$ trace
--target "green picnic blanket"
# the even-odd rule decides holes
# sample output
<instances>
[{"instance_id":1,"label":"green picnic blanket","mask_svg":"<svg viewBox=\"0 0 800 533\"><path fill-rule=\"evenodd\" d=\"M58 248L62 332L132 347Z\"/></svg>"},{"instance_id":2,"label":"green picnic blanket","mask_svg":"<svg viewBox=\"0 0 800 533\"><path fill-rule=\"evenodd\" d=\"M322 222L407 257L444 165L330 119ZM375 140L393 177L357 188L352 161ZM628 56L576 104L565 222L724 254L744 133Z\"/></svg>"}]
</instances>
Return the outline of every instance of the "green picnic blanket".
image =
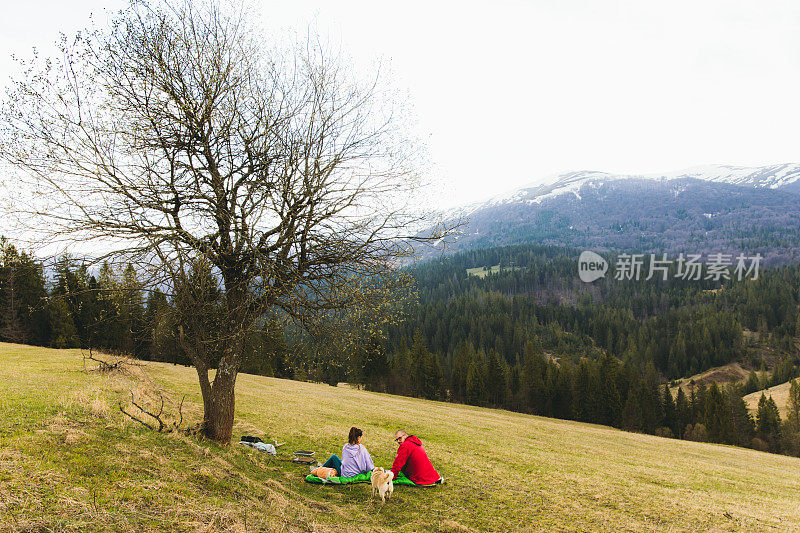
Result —
<instances>
[{"instance_id":1,"label":"green picnic blanket","mask_svg":"<svg viewBox=\"0 0 800 533\"><path fill-rule=\"evenodd\" d=\"M350 477L332 477L325 479L320 478L314 475L310 474L306 476L305 481L309 483L328 484L371 483L371 472L367 472ZM403 472L400 472L397 478L393 480L393 484L398 485L423 486L423 487L436 485L435 484L427 485L420 485L413 482L405 476Z\"/></svg>"}]
</instances>

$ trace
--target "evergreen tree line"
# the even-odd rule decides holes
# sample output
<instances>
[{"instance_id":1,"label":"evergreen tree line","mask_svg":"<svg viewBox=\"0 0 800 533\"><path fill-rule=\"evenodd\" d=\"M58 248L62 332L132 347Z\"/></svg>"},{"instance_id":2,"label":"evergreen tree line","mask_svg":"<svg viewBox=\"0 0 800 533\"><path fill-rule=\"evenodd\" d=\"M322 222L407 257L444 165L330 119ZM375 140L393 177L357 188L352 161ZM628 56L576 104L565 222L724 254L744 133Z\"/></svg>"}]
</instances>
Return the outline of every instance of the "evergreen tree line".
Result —
<instances>
[{"instance_id":1,"label":"evergreen tree line","mask_svg":"<svg viewBox=\"0 0 800 533\"><path fill-rule=\"evenodd\" d=\"M20 252L3 238L0 245L0 340L59 348L87 347L99 347L144 358L150 349L144 331L148 308L152 310L151 301L146 308L134 269L129 266L121 272L115 272L110 265L104 264L96 275L90 275L85 266L73 266L68 258L61 258L54 265L52 282L47 282L43 266L26 252Z\"/></svg>"},{"instance_id":2,"label":"evergreen tree line","mask_svg":"<svg viewBox=\"0 0 800 533\"><path fill-rule=\"evenodd\" d=\"M578 363L583 357L596 360L606 352L635 367L652 362L661 375L672 380L736 360L748 361L752 368L764 366L757 352L748 346L755 339L779 354L783 362L773 371L773 379L787 380L797 375L795 339L800 332L799 267L763 270L758 281L714 283L603 280L587 286L578 280L572 251L548 247L521 246L477 251L418 266L411 271L418 281L419 302L408 311L408 319L391 329L383 345L389 360L403 357L401 347L410 344L415 331L421 332L426 347L435 353L443 374L449 379L458 347L467 342L486 355L492 350L510 366L534 337L549 356ZM0 339L56 347L95 347L132 354L139 358L188 363L174 339L176 325L168 312L176 301L157 291L144 294L132 266L116 269L105 263L95 275L64 257L55 264L48 284L41 264L3 240L0 270ZM374 349L363 346L339 357L317 357L298 343L295 332L286 332L276 321L265 321L261 332L254 335L247 371L291 377L295 375L327 381L361 381L366 371L363 367L382 368ZM501 271L483 279L466 275L467 267L500 265ZM210 299L206 306L221 312L220 292L210 272L205 274L214 288L202 297ZM776 383L758 383L758 389Z\"/></svg>"},{"instance_id":3,"label":"evergreen tree line","mask_svg":"<svg viewBox=\"0 0 800 533\"><path fill-rule=\"evenodd\" d=\"M297 344L298 335L275 320L266 320L247 342L243 372L328 382L349 381L387 392L495 407L676 437L726 443L796 454L797 417L791 409L782 422L771 399L763 398L756 418L749 417L741 396L798 376L794 340L800 332L797 289L800 284L800 268L790 266L763 270L758 281L691 282L629 281L604 280L590 286L577 281L575 261L569 250L537 247L518 247L472 252L412 269L418 281L419 302L408 309L408 319L391 330L387 338L372 337L337 357ZM187 306L212 328L225 308L217 282L209 271L199 271L171 297L156 290L145 294L133 267L115 268L105 263L95 274L63 257L55 263L48 280L40 263L2 239L0 261L0 340L64 348L83 347L130 354L143 359L189 364L176 339L176 316ZM755 369L744 384L723 388L698 386L669 396L666 381L735 360L744 361ZM783 357L768 379L764 361L754 349L754 343ZM466 275L466 268L501 265L499 272L482 278Z\"/></svg>"},{"instance_id":4,"label":"evergreen tree line","mask_svg":"<svg viewBox=\"0 0 800 533\"><path fill-rule=\"evenodd\" d=\"M609 278L587 285L577 279L577 251L531 246L518 246L474 251L417 266L412 270L419 284L419 304L409 309L409 319L393 330L384 346L385 362L365 368L359 379L375 390L496 407L555 417L598 423L635 431L794 453L791 443L795 431L763 414L774 403L766 397L756 419L749 416L742 396L798 377L796 339L800 332L799 266L793 265L760 269L758 280L674 280L672 269L668 280L619 281ZM669 381L734 361L754 369L747 381L726 388L693 386L690 394L681 389L669 396L664 392ZM480 267L496 272L482 278L468 275L466 270ZM769 374L763 352L778 360Z\"/></svg>"},{"instance_id":5,"label":"evergreen tree line","mask_svg":"<svg viewBox=\"0 0 800 533\"><path fill-rule=\"evenodd\" d=\"M0 340L59 348L82 348L129 355L141 359L189 365L189 360L178 343L176 315L186 311L180 306L193 305L191 312L212 329L224 307L217 281L209 271L193 272L187 286L178 288L176 297L170 298L159 290L145 293L132 265L116 268L107 263L103 263L95 275L83 264L77 264L66 256L56 260L48 281L43 265L26 252L19 251L5 239L0 238ZM267 319L259 330L250 335L245 347L243 372L283 377L294 377L283 327ZM203 288L203 294L196 294L198 286Z\"/></svg>"},{"instance_id":6,"label":"evergreen tree line","mask_svg":"<svg viewBox=\"0 0 800 533\"><path fill-rule=\"evenodd\" d=\"M641 366L651 361L665 379L675 379L739 360L758 370L762 353L769 350L791 367L785 378L796 376L797 351L795 340L800 334L800 264L760 269L758 280L685 280L674 277L674 265L666 282L656 275L650 280L615 280L610 275L589 285L578 280L576 251L533 246L517 246L462 253L446 259L417 266L412 271L418 282L419 303L408 310L409 319L391 331L386 346L391 358L404 342L408 344L419 329L429 349L440 356L446 371L459 345L467 341L485 353L493 348L510 365L528 342L536 336L548 354L576 362L585 356L593 360L608 352L622 361ZM500 265L500 271L482 278L468 275L466 269ZM641 270L645 278L649 267L647 260Z\"/></svg>"},{"instance_id":7,"label":"evergreen tree line","mask_svg":"<svg viewBox=\"0 0 800 533\"><path fill-rule=\"evenodd\" d=\"M556 360L546 355L537 339L527 343L519 357L510 365L492 348L487 353L465 341L459 346L448 368L440 363L440 359L426 348L422 333L417 331L410 346L403 345L392 360L377 366L367 366L364 381L367 388L399 394L505 409L551 417L601 424L626 430L673 438L733 445L800 456L800 387L796 379L792 381L787 418L782 421L774 401L762 393L755 418L749 411L744 401L745 383L733 383L722 387L714 383L707 387L702 383L670 388L651 361L641 368L630 362L624 363L607 353L596 360L582 358L577 364L568 359Z\"/></svg>"},{"instance_id":8,"label":"evergreen tree line","mask_svg":"<svg viewBox=\"0 0 800 533\"><path fill-rule=\"evenodd\" d=\"M61 348L96 348L111 352L129 354L142 359L153 359L153 338L148 326L156 321L152 318L166 298L158 292L151 294L145 302L139 281L132 265L116 271L108 262L102 265L96 275L91 274L85 265L76 265L66 256L56 261L52 269L52 280L47 280L42 264L25 252L21 252L3 239L1 244L0 274L0 340Z\"/></svg>"}]
</instances>

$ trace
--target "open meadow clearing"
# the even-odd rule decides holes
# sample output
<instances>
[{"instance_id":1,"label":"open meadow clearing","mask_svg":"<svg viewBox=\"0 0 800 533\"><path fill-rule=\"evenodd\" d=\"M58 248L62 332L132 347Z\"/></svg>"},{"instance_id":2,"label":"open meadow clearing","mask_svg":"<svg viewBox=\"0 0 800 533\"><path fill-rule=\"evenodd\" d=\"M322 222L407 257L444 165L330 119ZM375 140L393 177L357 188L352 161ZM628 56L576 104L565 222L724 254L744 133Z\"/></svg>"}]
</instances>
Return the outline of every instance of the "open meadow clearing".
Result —
<instances>
[{"instance_id":1,"label":"open meadow clearing","mask_svg":"<svg viewBox=\"0 0 800 533\"><path fill-rule=\"evenodd\" d=\"M446 477L446 485L433 488L397 487L393 498L383 505L371 498L369 485L330 487L306 484L303 479L307 469L234 444L224 449L193 436L155 433L122 416L117 405L121 399L127 407L132 390L137 401L156 402L160 390L166 399L165 410L176 415L181 398L186 395L183 415L195 424L201 416L201 402L194 369L167 364L145 362L122 373L85 372L80 350L58 350L0 343L0 530L138 530L275 531L408 530L414 531L521 530L658 530L783 531L800 529L800 459L719 445L688 442L623 432L604 427L493 410L243 374L238 377L235 436L250 434L287 443L279 449L279 459L298 449L314 449L320 459L339 452L351 424L364 429L364 442L378 465L389 467L394 454L393 431L400 426L421 438L435 466Z\"/></svg>"},{"instance_id":2,"label":"open meadow clearing","mask_svg":"<svg viewBox=\"0 0 800 533\"><path fill-rule=\"evenodd\" d=\"M787 412L791 381L790 381L766 389L762 391L758 391L747 395L744 399L749 409L755 414L758 407L758 403L762 393L767 397L773 399L779 409L780 416L785 419Z\"/></svg>"}]
</instances>

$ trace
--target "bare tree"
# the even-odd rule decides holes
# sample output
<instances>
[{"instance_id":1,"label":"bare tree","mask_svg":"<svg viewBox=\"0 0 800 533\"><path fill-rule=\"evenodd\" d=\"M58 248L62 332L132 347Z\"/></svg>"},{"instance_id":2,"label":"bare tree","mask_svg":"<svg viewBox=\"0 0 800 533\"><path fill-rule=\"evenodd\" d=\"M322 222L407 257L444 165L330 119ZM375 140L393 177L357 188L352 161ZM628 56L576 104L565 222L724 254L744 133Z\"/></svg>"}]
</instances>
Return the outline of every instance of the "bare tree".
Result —
<instances>
[{"instance_id":1,"label":"bare tree","mask_svg":"<svg viewBox=\"0 0 800 533\"><path fill-rule=\"evenodd\" d=\"M197 371L204 404L204 424L206 435L223 443L230 440L234 415L234 391L245 336L270 314L281 313L302 323L336 309L387 309L396 293L407 289L407 280L395 270L401 258L410 253L414 242L439 238L439 231L415 238L424 218L412 204L419 186L417 146L378 75L369 83L360 82L346 62L331 56L314 38L284 50L267 42L242 10L220 8L214 3L183 2L153 5L136 0L108 28L92 30L71 40L62 37L60 60L28 62L25 77L14 85L3 108L0 154L31 187L31 209L48 231L47 238L93 245L96 257L135 263L150 285L176 293L189 287L198 295L197 274L205 268L218 283L221 294L214 331L208 329L208 312L189 306L176 319L177 338Z\"/></svg>"}]
</instances>

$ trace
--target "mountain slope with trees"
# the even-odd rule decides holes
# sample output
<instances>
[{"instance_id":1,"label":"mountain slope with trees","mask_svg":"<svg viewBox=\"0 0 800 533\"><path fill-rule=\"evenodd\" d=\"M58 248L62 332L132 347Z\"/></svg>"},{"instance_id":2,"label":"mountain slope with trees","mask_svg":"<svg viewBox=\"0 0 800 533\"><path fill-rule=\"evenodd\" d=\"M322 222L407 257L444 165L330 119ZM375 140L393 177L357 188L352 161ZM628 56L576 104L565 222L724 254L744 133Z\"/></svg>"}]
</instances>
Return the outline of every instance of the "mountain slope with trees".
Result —
<instances>
[{"instance_id":1,"label":"mountain slope with trees","mask_svg":"<svg viewBox=\"0 0 800 533\"><path fill-rule=\"evenodd\" d=\"M739 175L726 167L715 168L713 175L704 176L702 172L683 172L661 177L618 176L599 172L574 172L559 176L553 183L523 188L487 201L449 212L449 216L462 221L461 235L445 249L445 253L507 245L528 244L552 245L616 251L672 254L704 252L761 253L769 262L784 263L797 260L800 247L800 202L797 193L799 170L797 164L788 170L779 165ZM443 251L440 247L426 250L426 257L433 257Z\"/></svg>"},{"instance_id":2,"label":"mountain slope with trees","mask_svg":"<svg viewBox=\"0 0 800 533\"><path fill-rule=\"evenodd\" d=\"M602 279L588 285L577 278L577 250L531 246L521 246L470 251L417 266L412 270L419 284L419 304L409 310L409 319L393 331L387 346L388 381L376 374L365 379L378 389L426 397L429 390L439 391L435 397L599 423L638 431L797 453L797 431L751 420L742 396L798 376L798 353L796 341L800 333L800 265L762 269L757 280L682 280L671 270L668 281ZM696 383L674 396L668 393L669 381L735 361L741 363L752 374L770 367L772 377L727 385ZM492 265L494 273L481 277L468 275L469 269Z\"/></svg>"}]
</instances>

